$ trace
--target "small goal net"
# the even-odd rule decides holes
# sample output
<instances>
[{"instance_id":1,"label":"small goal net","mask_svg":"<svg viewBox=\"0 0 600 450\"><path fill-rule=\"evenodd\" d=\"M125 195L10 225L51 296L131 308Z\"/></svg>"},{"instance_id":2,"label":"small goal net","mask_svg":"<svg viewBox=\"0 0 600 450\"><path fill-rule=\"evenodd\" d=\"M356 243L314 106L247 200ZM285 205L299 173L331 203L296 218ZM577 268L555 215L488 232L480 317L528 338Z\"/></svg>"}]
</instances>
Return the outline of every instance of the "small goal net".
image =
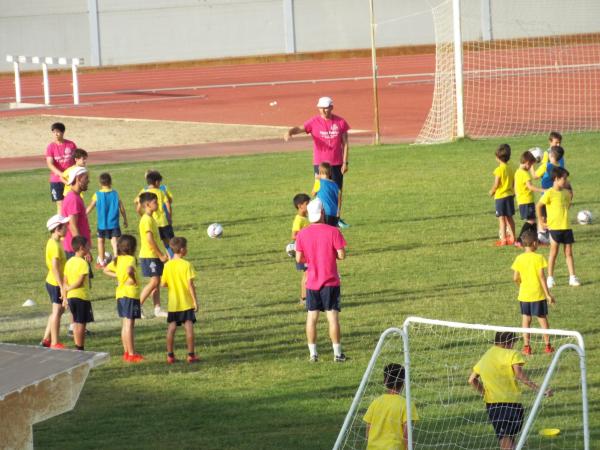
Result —
<instances>
[{"instance_id":1,"label":"small goal net","mask_svg":"<svg viewBox=\"0 0 600 450\"><path fill-rule=\"evenodd\" d=\"M539 393L519 383L522 392L521 400L524 410L522 430L513 438L517 449L589 449L589 437L587 413L587 390L585 382L585 359L582 336L577 332L558 330L546 330L556 352L546 354L542 330L458 323L411 317L406 320L402 329L391 327L382 334L358 389L333 449L359 450L367 448L367 424L362 420L371 402L386 392L384 384L384 367L391 363L399 363L405 367L405 385L402 394L407 400L407 421L409 449L499 449L499 441L489 420L482 397L468 382L472 369L486 351L494 345L494 338L497 331L512 331L520 338L524 331L530 331L532 355L523 357L526 361L523 367L530 379L540 386ZM521 353L523 343L519 338L513 348ZM555 392L551 397L544 396L547 387ZM412 407L416 409L418 420L412 421Z\"/></svg>"}]
</instances>

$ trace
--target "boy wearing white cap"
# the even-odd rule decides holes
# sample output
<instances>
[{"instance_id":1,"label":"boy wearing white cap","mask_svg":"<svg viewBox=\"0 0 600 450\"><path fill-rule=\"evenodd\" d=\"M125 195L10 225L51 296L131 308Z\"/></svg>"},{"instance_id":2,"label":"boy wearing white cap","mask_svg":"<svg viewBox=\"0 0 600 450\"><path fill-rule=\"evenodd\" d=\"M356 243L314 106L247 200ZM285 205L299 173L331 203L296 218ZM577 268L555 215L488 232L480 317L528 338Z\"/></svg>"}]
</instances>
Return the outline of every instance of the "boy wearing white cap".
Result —
<instances>
[{"instance_id":1,"label":"boy wearing white cap","mask_svg":"<svg viewBox=\"0 0 600 450\"><path fill-rule=\"evenodd\" d=\"M342 201L343 175L348 172L349 164L349 150L348 131L350 127L343 118L332 113L333 107L333 100L329 97L321 97L318 101L317 106L319 114L306 121L302 127L294 127L289 129L284 136L284 140L288 141L292 136L304 133L311 135L314 143L313 158L313 168L315 179L319 179L319 164L326 162L330 164L332 169L332 180L337 184L340 191L339 195L340 209ZM340 229L349 226L340 218L339 223Z\"/></svg>"},{"instance_id":2,"label":"boy wearing white cap","mask_svg":"<svg viewBox=\"0 0 600 450\"><path fill-rule=\"evenodd\" d=\"M68 184L71 185L71 189L64 199L62 205L61 215L69 219L67 230L63 244L68 257L75 255L71 243L73 238L80 235L85 237L88 243L91 241L90 229L85 205L80 193L87 191L89 182L88 170L84 167L77 167L71 171L69 175Z\"/></svg>"},{"instance_id":3,"label":"boy wearing white cap","mask_svg":"<svg viewBox=\"0 0 600 450\"><path fill-rule=\"evenodd\" d=\"M339 320L340 304L340 280L337 268L337 260L345 259L345 251L346 243L342 234L337 228L324 223L324 214L323 205L320 199L316 198L308 204L308 217L311 225L301 230L296 236L296 262L307 264L306 299L307 316L306 327L306 332L311 362L318 362L318 355L316 346L317 338L317 323L320 311L326 311L329 327L329 334L332 342L335 362L345 362L346 358L341 348L341 337Z\"/></svg>"},{"instance_id":4,"label":"boy wearing white cap","mask_svg":"<svg viewBox=\"0 0 600 450\"><path fill-rule=\"evenodd\" d=\"M45 260L48 271L46 279L46 288L52 304L52 310L49 316L46 329L40 345L57 349L65 348L63 344L58 341L61 317L64 312L64 308L67 304L64 287L64 268L66 261L66 257L60 241L65 236L66 230L66 223L68 223L69 219L59 215L54 215L47 222L46 226L51 235L47 243L45 253Z\"/></svg>"}]
</instances>

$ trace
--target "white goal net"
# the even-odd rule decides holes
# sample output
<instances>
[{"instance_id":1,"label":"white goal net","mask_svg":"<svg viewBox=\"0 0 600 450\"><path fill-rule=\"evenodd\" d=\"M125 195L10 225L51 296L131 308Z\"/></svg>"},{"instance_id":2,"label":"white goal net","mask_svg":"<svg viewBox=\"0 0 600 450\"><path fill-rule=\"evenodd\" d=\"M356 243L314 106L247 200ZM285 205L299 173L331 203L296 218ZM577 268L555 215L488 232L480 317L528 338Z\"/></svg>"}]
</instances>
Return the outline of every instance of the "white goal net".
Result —
<instances>
[{"instance_id":1,"label":"white goal net","mask_svg":"<svg viewBox=\"0 0 600 450\"><path fill-rule=\"evenodd\" d=\"M367 448L367 426L364 417L371 403L387 391L384 385L384 368L393 362L405 366L405 385L401 394L407 402L406 412L415 410L418 420L406 416L409 449L499 449L499 441L490 420L482 397L467 381L474 367L485 353L492 347L497 331L511 331L519 338L526 329L449 322L418 318L408 318L402 329L392 328L383 333L374 352L337 439L334 449L358 450ZM518 382L522 392L520 401L524 409L521 431L514 436L515 448L540 449L589 449L589 437L587 411L587 390L585 382L585 360L582 336L578 332L546 329L555 352L546 354L543 332L537 328L530 331L532 355L522 357L525 361L523 368L529 378L540 387L538 392ZM513 347L520 354L523 342L519 339ZM543 396L548 387L555 392L551 397ZM557 431L556 436L546 436Z\"/></svg>"},{"instance_id":2,"label":"white goal net","mask_svg":"<svg viewBox=\"0 0 600 450\"><path fill-rule=\"evenodd\" d=\"M416 143L431 143L448 142L460 136L458 105L462 104L464 135L471 137L508 136L539 133L546 134L550 131L575 132L600 129L600 2L596 0L445 0L432 7L436 44L436 63L432 106ZM453 26L453 12L460 10L460 27ZM462 76L462 96L458 85L457 76ZM461 57L457 59L455 53L462 51L462 68ZM455 42L461 42L460 47L455 46Z\"/></svg>"}]
</instances>

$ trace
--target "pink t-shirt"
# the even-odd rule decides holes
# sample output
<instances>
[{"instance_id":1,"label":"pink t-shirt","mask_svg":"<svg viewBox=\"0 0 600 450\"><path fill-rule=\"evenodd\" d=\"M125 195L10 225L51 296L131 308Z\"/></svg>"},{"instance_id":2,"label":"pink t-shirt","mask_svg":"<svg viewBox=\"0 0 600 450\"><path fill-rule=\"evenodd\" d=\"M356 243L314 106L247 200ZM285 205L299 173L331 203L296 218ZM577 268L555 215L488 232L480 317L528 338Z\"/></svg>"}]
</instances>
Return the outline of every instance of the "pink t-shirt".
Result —
<instances>
[{"instance_id":1,"label":"pink t-shirt","mask_svg":"<svg viewBox=\"0 0 600 450\"><path fill-rule=\"evenodd\" d=\"M67 194L64 199L62 204L61 215L68 217L73 215L77 215L77 225L80 235L85 236L91 245L90 238L91 238L89 225L84 202L80 195L71 190ZM69 226L67 224L67 232L63 242L64 249L69 252L73 252L72 246L71 244L73 237Z\"/></svg>"},{"instance_id":2,"label":"pink t-shirt","mask_svg":"<svg viewBox=\"0 0 600 450\"><path fill-rule=\"evenodd\" d=\"M323 162L328 162L332 165L341 165L343 162L343 145L342 136L351 128L343 118L332 114L331 119L326 119L320 116L316 116L310 119L304 124L304 128L307 133L312 135L314 143L313 164L317 165Z\"/></svg>"},{"instance_id":3,"label":"pink t-shirt","mask_svg":"<svg viewBox=\"0 0 600 450\"><path fill-rule=\"evenodd\" d=\"M297 234L296 241L296 250L303 253L307 264L307 277L306 288L313 290L318 290L325 286L340 286L340 279L337 270L337 251L346 247L346 242L341 232L335 227L325 224L317 223L303 229Z\"/></svg>"},{"instance_id":4,"label":"pink t-shirt","mask_svg":"<svg viewBox=\"0 0 600 450\"><path fill-rule=\"evenodd\" d=\"M74 164L74 157L73 159L74 150L77 148L75 143L65 139L62 143L52 142L47 146L45 154L46 157L52 157L53 159L54 166L62 172L66 169ZM50 174L50 182L59 182L61 181L60 177L53 173Z\"/></svg>"}]
</instances>

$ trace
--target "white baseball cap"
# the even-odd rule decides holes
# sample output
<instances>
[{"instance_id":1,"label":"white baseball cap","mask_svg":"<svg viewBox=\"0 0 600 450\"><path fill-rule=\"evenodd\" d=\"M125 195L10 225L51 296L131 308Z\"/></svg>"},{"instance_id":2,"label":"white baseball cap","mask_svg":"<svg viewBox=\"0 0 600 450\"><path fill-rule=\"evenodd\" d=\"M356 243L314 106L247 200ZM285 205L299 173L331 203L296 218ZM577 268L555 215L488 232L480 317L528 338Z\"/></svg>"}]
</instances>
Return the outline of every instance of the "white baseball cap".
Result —
<instances>
[{"instance_id":1,"label":"white baseball cap","mask_svg":"<svg viewBox=\"0 0 600 450\"><path fill-rule=\"evenodd\" d=\"M70 171L68 180L68 184L71 185L74 183L76 178L80 175L87 173L89 171L84 167L77 167Z\"/></svg>"},{"instance_id":2,"label":"white baseball cap","mask_svg":"<svg viewBox=\"0 0 600 450\"><path fill-rule=\"evenodd\" d=\"M308 214L308 218L311 223L316 223L320 221L323 208L323 203L318 197L310 201L307 207Z\"/></svg>"},{"instance_id":3,"label":"white baseball cap","mask_svg":"<svg viewBox=\"0 0 600 450\"><path fill-rule=\"evenodd\" d=\"M319 99L317 105L318 108L327 108L333 106L333 102L332 98L328 97L322 97L320 98Z\"/></svg>"},{"instance_id":4,"label":"white baseball cap","mask_svg":"<svg viewBox=\"0 0 600 450\"><path fill-rule=\"evenodd\" d=\"M46 226L49 231L52 231L60 225L69 222L69 218L57 214L48 219Z\"/></svg>"}]
</instances>

